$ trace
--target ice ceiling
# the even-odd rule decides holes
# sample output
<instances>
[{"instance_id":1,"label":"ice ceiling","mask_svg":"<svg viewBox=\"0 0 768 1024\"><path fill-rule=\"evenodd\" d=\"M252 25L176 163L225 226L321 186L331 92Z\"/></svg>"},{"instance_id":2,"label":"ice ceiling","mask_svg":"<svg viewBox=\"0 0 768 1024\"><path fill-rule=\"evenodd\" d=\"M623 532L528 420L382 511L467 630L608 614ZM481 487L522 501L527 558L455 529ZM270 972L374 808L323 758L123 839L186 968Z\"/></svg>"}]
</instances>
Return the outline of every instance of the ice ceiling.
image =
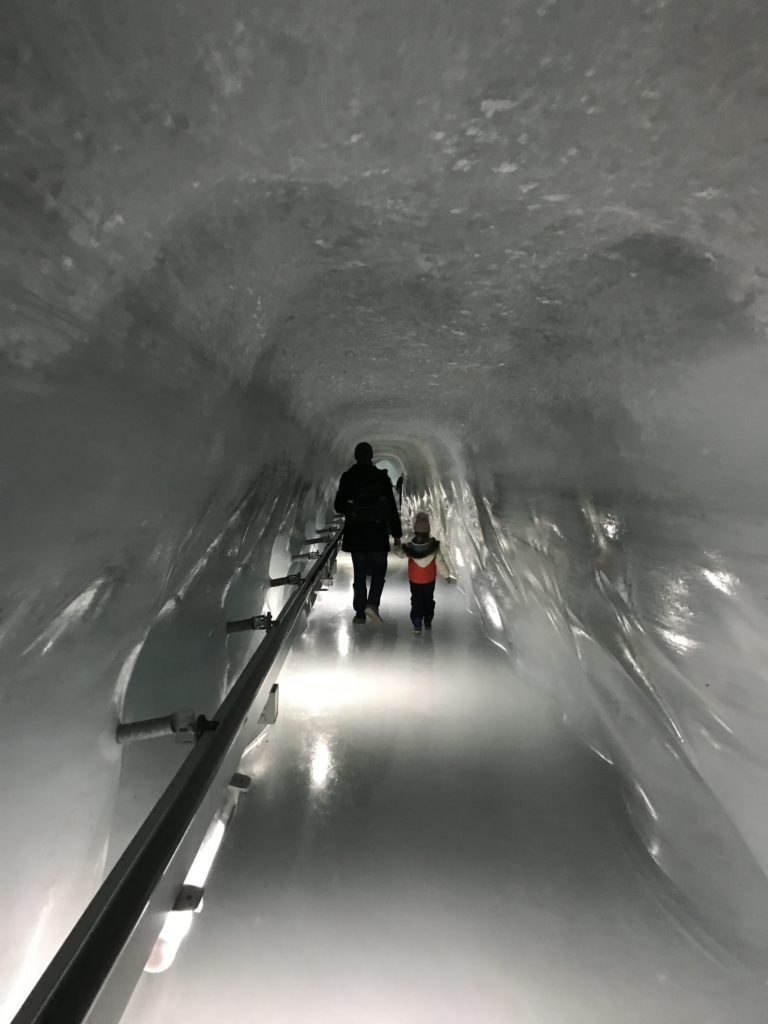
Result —
<instances>
[{"instance_id":1,"label":"ice ceiling","mask_svg":"<svg viewBox=\"0 0 768 1024\"><path fill-rule=\"evenodd\" d=\"M439 423L527 476L676 491L736 482L757 486L753 459L761 457L767 275L765 179L768 175L768 122L766 115L768 15L758 3L489 3L139 3L124 11L101 3L14 4L4 32L3 73L10 99L4 119L6 222L13 244L5 348L14 364L29 367L93 345L128 349L176 378L195 356L242 384L255 372L280 386L303 421L331 412L335 429L353 416L383 411L402 427Z\"/></svg>"},{"instance_id":2,"label":"ice ceiling","mask_svg":"<svg viewBox=\"0 0 768 1024\"><path fill-rule=\"evenodd\" d=\"M612 596L591 591L596 563L673 662L641 669L653 689L657 671L702 692L716 676L734 744L756 780L763 780L765 543L768 272L768 9L756 0L465 2L139 0L127 6L87 0L6 2L0 58L2 83L3 397L0 413L4 559L0 631L9 766L41 756L43 769L68 764L60 751L104 729L104 708L80 715L78 741L66 727L68 708L125 688L129 665L159 610L216 542L246 491L289 508L299 481L322 487L345 463L350 444L366 433L407 464L421 485L452 476L458 508L470 487L494 506L485 537L524 536L547 529L599 552L555 579L581 624L632 675L626 631L605 619ZM731 780L718 790L758 860L768 865L768 838ZM80 810L84 848L72 838L72 864L100 849L112 795L100 790L101 811ZM23 874L38 823L24 806L11 867ZM70 768L73 783L114 755L104 747ZM23 907L11 924L29 938L47 927ZM675 661L695 650L706 654L691 672ZM31 736L16 726L31 721L29 693L40 703Z\"/></svg>"}]
</instances>

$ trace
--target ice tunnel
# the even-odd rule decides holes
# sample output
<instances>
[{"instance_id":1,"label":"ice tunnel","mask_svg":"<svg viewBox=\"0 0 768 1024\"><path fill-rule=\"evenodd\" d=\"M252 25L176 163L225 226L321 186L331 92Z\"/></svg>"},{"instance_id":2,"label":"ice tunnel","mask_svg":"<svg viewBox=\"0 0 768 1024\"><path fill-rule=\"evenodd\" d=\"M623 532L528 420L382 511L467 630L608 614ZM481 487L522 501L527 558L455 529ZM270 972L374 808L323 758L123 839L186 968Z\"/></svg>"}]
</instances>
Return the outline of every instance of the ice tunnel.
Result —
<instances>
[{"instance_id":1,"label":"ice tunnel","mask_svg":"<svg viewBox=\"0 0 768 1024\"><path fill-rule=\"evenodd\" d=\"M252 0L5 0L0 41L2 400L0 404L0 787L3 824L0 1022L24 1024L289 1021L522 1024L762 1024L768 1017L768 466L768 199L768 8L757 0L420 0ZM452 559L457 586L439 583L431 635L412 636L405 562L391 554L380 623L353 627L350 558L336 550L335 486L363 438L391 477L404 476L403 529L422 508ZM149 872L142 837L180 775L188 793L225 730L216 716L273 648L279 710L266 673L247 742L227 748L242 785L197 787L162 868ZM118 725L193 710L198 742L117 742Z\"/></svg>"}]
</instances>

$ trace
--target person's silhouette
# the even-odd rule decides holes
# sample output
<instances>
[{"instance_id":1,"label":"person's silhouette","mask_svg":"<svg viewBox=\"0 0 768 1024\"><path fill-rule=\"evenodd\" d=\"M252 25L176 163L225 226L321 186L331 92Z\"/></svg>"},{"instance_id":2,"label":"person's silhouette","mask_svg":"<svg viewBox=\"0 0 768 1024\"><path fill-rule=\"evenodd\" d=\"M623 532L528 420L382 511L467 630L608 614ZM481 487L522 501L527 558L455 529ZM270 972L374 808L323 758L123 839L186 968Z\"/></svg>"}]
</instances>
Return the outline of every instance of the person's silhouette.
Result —
<instances>
[{"instance_id":1,"label":"person's silhouette","mask_svg":"<svg viewBox=\"0 0 768 1024\"><path fill-rule=\"evenodd\" d=\"M394 539L397 548L401 544L402 529L390 479L385 470L380 470L373 465L373 449L367 442L360 442L354 450L355 465L342 474L334 504L335 510L345 516L342 549L352 554L354 573L354 623L362 625L366 620L381 621L379 607L386 575L390 534Z\"/></svg>"}]
</instances>

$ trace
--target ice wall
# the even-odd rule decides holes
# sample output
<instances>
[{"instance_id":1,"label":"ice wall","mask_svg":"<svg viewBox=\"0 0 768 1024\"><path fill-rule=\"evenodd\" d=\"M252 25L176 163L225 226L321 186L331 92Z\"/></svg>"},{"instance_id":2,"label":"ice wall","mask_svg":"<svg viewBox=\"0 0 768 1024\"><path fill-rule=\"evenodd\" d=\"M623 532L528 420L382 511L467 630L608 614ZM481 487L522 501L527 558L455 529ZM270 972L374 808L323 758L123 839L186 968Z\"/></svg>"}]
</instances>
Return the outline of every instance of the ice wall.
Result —
<instances>
[{"instance_id":1,"label":"ice wall","mask_svg":"<svg viewBox=\"0 0 768 1024\"><path fill-rule=\"evenodd\" d=\"M321 492L330 474L332 445L328 432L298 415L289 388L270 381L270 356L291 313L285 295L302 280L305 253L313 254L312 232L297 211L300 200L265 199L265 189L252 190L248 216L241 215L237 181L220 193L208 178L204 196L186 201L118 181L119 151L92 153L91 172L105 174L97 183L74 155L83 130L66 121L77 104L75 91L61 90L62 148L58 147L33 111L39 63L30 70L27 44L19 41L4 54L21 74L19 117L30 129L12 134L13 168L19 179L4 196L3 239L14 259L4 280L0 425L2 572L0 579L0 767L6 835L1 857L5 877L15 879L1 905L9 936L0 956L1 1013L7 1018L62 940L174 765L168 749L121 754L112 739L118 718L216 705L242 640L224 641L223 624L233 600L258 613L275 543L295 552L309 522L322 512ZM130 218L95 215L111 188L142 207L130 221L131 240L115 231ZM82 115L93 126L93 106ZM25 14L15 26L23 37Z\"/></svg>"},{"instance_id":2,"label":"ice wall","mask_svg":"<svg viewBox=\"0 0 768 1024\"><path fill-rule=\"evenodd\" d=\"M297 503L326 488L362 435L405 463L412 492L445 489L484 615L530 676L562 680L553 698L576 730L621 769L647 855L731 948L735 921L750 923L735 886L759 908L766 840L751 795L763 781L765 429L768 205L759 183L768 176L764 126L768 8L755 0L524 2L305 0L139 0L122 9L93 0L9 0L0 48L2 305L0 433L1 775L6 826L4 922L14 940L0 956L0 989L13 1001L43 964L114 854L106 839L116 803L146 806L153 790L140 764L122 774L110 736L120 708L143 714L172 696L212 702L231 669L219 634L223 601L262 599L263 567L306 514ZM761 948L761 925L752 923L740 939L744 959ZM704 842L684 810L688 795L711 827Z\"/></svg>"},{"instance_id":3,"label":"ice wall","mask_svg":"<svg viewBox=\"0 0 768 1024\"><path fill-rule=\"evenodd\" d=\"M121 35L114 21L93 39L95 11L52 10L44 31L33 7L21 6L7 19L1 71L13 94L2 136L6 168L0 229L8 260L3 273L0 426L2 573L0 580L0 769L4 821L3 874L13 881L1 904L8 941L0 954L1 1017L8 1018L66 934L183 752L119 750L112 739L119 715L142 716L188 706L211 710L244 650L241 638L226 643L222 627L234 601L248 614L260 611L275 544L288 556L322 507L333 442L329 432L298 411L289 386L270 380L270 361L293 317L291 295L312 278L318 254L312 210L298 188L242 178L230 162L223 183L220 165L178 146L176 121L150 142L151 128L127 95L143 74L120 44L111 71L104 70L105 38Z\"/></svg>"},{"instance_id":4,"label":"ice wall","mask_svg":"<svg viewBox=\"0 0 768 1024\"><path fill-rule=\"evenodd\" d=\"M463 585L491 640L507 651L517 677L546 698L566 728L618 772L634 837L637 870L646 875L650 889L699 944L724 963L745 965L762 977L768 974L768 837L761 806L768 775L764 744L768 720L765 680L766 643L765 525L758 516L720 515L636 499L597 502L584 494L510 492L503 479L487 490L450 476L450 471L419 499L440 519Z\"/></svg>"},{"instance_id":5,"label":"ice wall","mask_svg":"<svg viewBox=\"0 0 768 1024\"><path fill-rule=\"evenodd\" d=\"M3 396L5 505L2 520L6 554L2 582L3 627L0 648L3 681L0 750L5 835L2 858L5 877L14 879L2 902L7 936L0 963L6 1018L69 930L111 862L160 791L184 747L119 749L113 740L116 722L188 707L210 714L245 655L242 640L225 641L225 619L261 612L275 541L283 530L282 548L296 552L323 502L310 460L314 442L279 403L254 386L209 400L210 373L163 380L156 369L117 374L103 349L69 367L39 371L40 391L31 393L30 380Z\"/></svg>"}]
</instances>

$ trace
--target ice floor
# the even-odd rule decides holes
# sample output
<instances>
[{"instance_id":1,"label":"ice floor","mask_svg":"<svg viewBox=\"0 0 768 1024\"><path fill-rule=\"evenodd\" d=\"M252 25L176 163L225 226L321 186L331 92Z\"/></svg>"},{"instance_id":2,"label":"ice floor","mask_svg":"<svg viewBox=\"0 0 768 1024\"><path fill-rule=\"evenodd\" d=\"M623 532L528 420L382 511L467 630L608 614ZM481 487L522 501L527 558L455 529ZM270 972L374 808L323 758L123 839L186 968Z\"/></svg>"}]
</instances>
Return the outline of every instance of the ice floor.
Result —
<instances>
[{"instance_id":1,"label":"ice floor","mask_svg":"<svg viewBox=\"0 0 768 1024\"><path fill-rule=\"evenodd\" d=\"M372 1024L451 1022L537 1024L763 1024L767 992L750 977L720 965L692 940L659 901L626 821L610 769L563 734L553 714L532 691L517 684L506 655L486 640L462 593L438 583L438 609L433 634L413 638L407 616L407 584L403 564L392 561L383 603L384 627L351 626L351 566L343 556L334 588L320 595L307 632L290 655L280 679L280 717L251 756L252 788L241 802L209 879L204 906L170 971L143 978L125 1018L131 1024L273 1021Z\"/></svg>"}]
</instances>

